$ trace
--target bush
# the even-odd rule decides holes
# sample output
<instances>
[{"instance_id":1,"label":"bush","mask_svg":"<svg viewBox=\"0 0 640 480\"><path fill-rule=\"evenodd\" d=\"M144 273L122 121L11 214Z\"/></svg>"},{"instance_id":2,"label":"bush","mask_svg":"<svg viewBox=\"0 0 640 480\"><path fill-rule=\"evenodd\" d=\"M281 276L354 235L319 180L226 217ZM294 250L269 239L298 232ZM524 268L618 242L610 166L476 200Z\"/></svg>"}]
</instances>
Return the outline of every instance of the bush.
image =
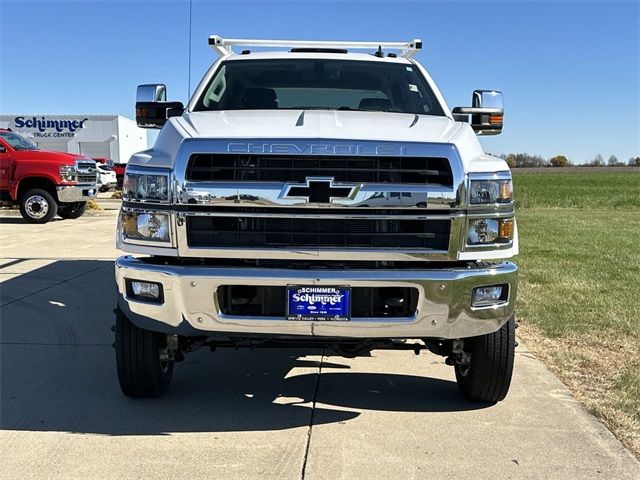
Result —
<instances>
[{"instance_id":1,"label":"bush","mask_svg":"<svg viewBox=\"0 0 640 480\"><path fill-rule=\"evenodd\" d=\"M571 162L563 155L558 155L550 159L550 163L552 167L566 167L571 166Z\"/></svg>"},{"instance_id":2,"label":"bush","mask_svg":"<svg viewBox=\"0 0 640 480\"><path fill-rule=\"evenodd\" d=\"M91 199L87 201L87 208L88 210L97 211L103 210L103 208L96 200L92 199Z\"/></svg>"}]
</instances>

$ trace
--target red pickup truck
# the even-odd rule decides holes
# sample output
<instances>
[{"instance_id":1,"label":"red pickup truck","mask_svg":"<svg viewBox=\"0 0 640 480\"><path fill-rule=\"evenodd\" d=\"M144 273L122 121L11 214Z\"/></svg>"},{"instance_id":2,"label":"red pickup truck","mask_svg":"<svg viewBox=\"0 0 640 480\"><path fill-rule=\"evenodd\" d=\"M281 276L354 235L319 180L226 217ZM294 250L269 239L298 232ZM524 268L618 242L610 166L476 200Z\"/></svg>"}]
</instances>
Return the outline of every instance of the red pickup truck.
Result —
<instances>
[{"instance_id":1,"label":"red pickup truck","mask_svg":"<svg viewBox=\"0 0 640 480\"><path fill-rule=\"evenodd\" d=\"M18 134L7 129L0 129L0 196L19 203L20 211L24 219L32 223L46 223L57 215L65 219L79 218L85 211L87 201L96 195L96 165L94 161L76 154L39 150L37 146Z\"/></svg>"}]
</instances>

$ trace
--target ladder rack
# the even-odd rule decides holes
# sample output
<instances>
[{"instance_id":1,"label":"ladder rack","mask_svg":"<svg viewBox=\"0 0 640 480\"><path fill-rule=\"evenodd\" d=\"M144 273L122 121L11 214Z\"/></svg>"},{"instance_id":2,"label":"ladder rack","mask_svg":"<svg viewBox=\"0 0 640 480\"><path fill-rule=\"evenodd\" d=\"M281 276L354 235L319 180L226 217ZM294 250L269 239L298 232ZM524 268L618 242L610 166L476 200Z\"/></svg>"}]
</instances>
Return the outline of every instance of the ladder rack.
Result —
<instances>
[{"instance_id":1,"label":"ladder rack","mask_svg":"<svg viewBox=\"0 0 640 480\"><path fill-rule=\"evenodd\" d=\"M380 48L387 50L399 50L402 57L409 59L413 57L422 47L422 41L419 39L414 39L408 42L359 42L337 41L322 41L288 40L246 39L226 39L216 35L211 35L208 41L209 45L221 56L226 56L234 53L232 46L261 47L298 48L327 49L357 49L376 50Z\"/></svg>"}]
</instances>

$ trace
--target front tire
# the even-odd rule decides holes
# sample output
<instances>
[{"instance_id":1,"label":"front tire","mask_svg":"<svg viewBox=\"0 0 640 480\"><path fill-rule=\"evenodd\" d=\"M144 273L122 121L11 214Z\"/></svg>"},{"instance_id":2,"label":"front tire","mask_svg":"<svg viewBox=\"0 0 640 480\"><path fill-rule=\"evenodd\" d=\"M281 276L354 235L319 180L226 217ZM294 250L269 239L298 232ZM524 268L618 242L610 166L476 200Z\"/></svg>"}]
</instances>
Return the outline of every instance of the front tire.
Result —
<instances>
[{"instance_id":1,"label":"front tire","mask_svg":"<svg viewBox=\"0 0 640 480\"><path fill-rule=\"evenodd\" d=\"M58 207L58 215L64 219L76 219L80 217L84 214L86 210L87 202L75 202L71 203L60 204Z\"/></svg>"},{"instance_id":2,"label":"front tire","mask_svg":"<svg viewBox=\"0 0 640 480\"><path fill-rule=\"evenodd\" d=\"M472 401L489 402L495 403L504 399L508 392L511 382L515 353L515 321L513 315L498 331L486 335L465 339L464 350L470 354L470 363L466 365L455 364L455 373L458 386L464 397Z\"/></svg>"},{"instance_id":3,"label":"front tire","mask_svg":"<svg viewBox=\"0 0 640 480\"><path fill-rule=\"evenodd\" d=\"M27 222L43 224L48 222L55 217L57 210L57 205L56 201L50 193L41 189L32 189L27 191L21 196L19 205L21 215Z\"/></svg>"},{"instance_id":4,"label":"front tire","mask_svg":"<svg viewBox=\"0 0 640 480\"><path fill-rule=\"evenodd\" d=\"M118 378L122 392L127 396L135 398L148 398L161 396L168 388L171 382L174 365L174 361L161 361L160 350L166 346L166 335L142 329L135 326L129 320L118 308L116 314L116 338L115 347Z\"/></svg>"}]
</instances>

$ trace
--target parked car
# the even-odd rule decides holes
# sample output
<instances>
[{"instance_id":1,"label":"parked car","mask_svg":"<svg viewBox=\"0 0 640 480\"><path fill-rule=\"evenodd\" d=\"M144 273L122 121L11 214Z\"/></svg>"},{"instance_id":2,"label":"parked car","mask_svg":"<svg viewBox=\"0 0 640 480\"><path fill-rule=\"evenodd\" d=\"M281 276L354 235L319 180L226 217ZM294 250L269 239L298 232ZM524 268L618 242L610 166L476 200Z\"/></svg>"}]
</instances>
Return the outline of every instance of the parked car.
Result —
<instances>
[{"instance_id":1,"label":"parked car","mask_svg":"<svg viewBox=\"0 0 640 480\"><path fill-rule=\"evenodd\" d=\"M100 163L96 163L97 171L97 175L98 187L99 191L104 192L111 190L116 188L117 182L116 172L107 165Z\"/></svg>"},{"instance_id":2,"label":"parked car","mask_svg":"<svg viewBox=\"0 0 640 480\"><path fill-rule=\"evenodd\" d=\"M109 159L104 163L108 166L115 172L117 180L117 188L122 188L124 176L126 168L127 163L117 163Z\"/></svg>"},{"instance_id":3,"label":"parked car","mask_svg":"<svg viewBox=\"0 0 640 480\"><path fill-rule=\"evenodd\" d=\"M74 219L79 217L86 211L86 201L96 196L97 188L96 162L77 154L40 150L37 146L20 135L7 129L0 129L0 193L19 204L21 215L30 223L46 223L57 215L67 219Z\"/></svg>"}]
</instances>

